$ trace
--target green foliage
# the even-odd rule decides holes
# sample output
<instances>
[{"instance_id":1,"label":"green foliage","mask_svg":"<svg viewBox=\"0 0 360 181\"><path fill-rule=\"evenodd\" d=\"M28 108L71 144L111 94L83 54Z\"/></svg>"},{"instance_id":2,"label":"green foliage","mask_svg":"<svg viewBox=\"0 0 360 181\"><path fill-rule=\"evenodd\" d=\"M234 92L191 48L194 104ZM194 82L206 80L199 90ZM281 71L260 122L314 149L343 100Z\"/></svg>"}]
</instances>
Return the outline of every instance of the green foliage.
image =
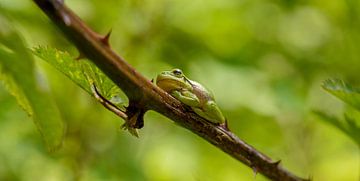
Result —
<instances>
[{"instance_id":1,"label":"green foliage","mask_svg":"<svg viewBox=\"0 0 360 181\"><path fill-rule=\"evenodd\" d=\"M193 80L200 82L213 92L220 107L227 119L231 130L248 143L274 159L281 159L283 166L298 175L306 177L311 174L314 180L359 180L359 146L347 135L357 132L353 123L359 125L360 116L347 110L357 105L353 103L344 110L342 102L335 100L321 89L319 79L336 76L343 77L354 82L359 82L360 52L360 0L334 1L323 0L309 1L221 0L167 0L129 1L108 0L105 4L102 0L84 1L64 1L68 6L96 32L103 34L112 29L110 40L112 49L126 59L136 70L150 79L163 70L180 68ZM74 63L74 70L70 70L71 65L56 69L73 72L90 68L84 65L88 60L75 61L74 47L33 2L26 0L2 0L0 14L5 13L11 16L13 24L27 43L31 50L46 55L50 66L40 60L36 62L35 71L44 70L51 92L50 96L55 102L66 125L66 132L63 148L54 156L43 152L37 133L11 95L7 93L1 84L0 89L0 180L164 180L254 180L252 170L228 156L188 131L175 126L164 117L152 111L145 114L145 127L140 130L140 139L136 139L124 131L117 131L123 121L95 101L89 94L88 83L94 81L103 95L110 99L116 93L111 90L111 82L107 87L97 81L96 71L89 71L79 80L85 91L72 82L76 78L68 78L54 69L66 52L72 53L67 57L69 63ZM313 121L312 108L321 108L324 121ZM13 84L5 84L26 97L25 92L12 76ZM24 106L31 105L30 100L19 98ZM0 16L0 31L4 31L3 20ZM12 53L8 46L2 46L1 50ZM256 181L266 180L261 175L257 175ZM121 95L120 107L124 104L125 96ZM19 43L18 39L12 39L13 44ZM336 129L331 121L341 129Z\"/></svg>"},{"instance_id":2,"label":"green foliage","mask_svg":"<svg viewBox=\"0 0 360 181\"><path fill-rule=\"evenodd\" d=\"M333 95L337 97L346 103L352 106L356 109L360 111L360 91L357 89L346 83L342 80L338 79L329 79L325 81L324 82L322 86L323 88L324 89Z\"/></svg>"},{"instance_id":3,"label":"green foliage","mask_svg":"<svg viewBox=\"0 0 360 181\"><path fill-rule=\"evenodd\" d=\"M33 116L33 111L29 102L21 88L18 86L16 82L13 78L9 73L6 73L6 71L0 64L0 80L2 80L4 85L11 95L15 97L18 103L26 112L29 116ZM4 56L4 52L0 52L2 55L3 56ZM0 51L4 51L2 50L0 49ZM7 58L9 57L4 57Z\"/></svg>"},{"instance_id":4,"label":"green foliage","mask_svg":"<svg viewBox=\"0 0 360 181\"><path fill-rule=\"evenodd\" d=\"M76 60L70 56L67 52L64 52L48 47L39 46L32 49L33 53L53 66L58 70L64 74L79 86L91 95L93 95L91 86L94 84L98 88L102 95L111 100L120 107L124 107L125 101L125 96L119 88L99 69L95 65L90 62L86 60Z\"/></svg>"},{"instance_id":5,"label":"green foliage","mask_svg":"<svg viewBox=\"0 0 360 181\"><path fill-rule=\"evenodd\" d=\"M29 115L33 117L34 122L42 136L50 152L53 151L61 146L64 134L64 126L58 110L51 98L49 93L43 85L45 83L37 79L34 68L34 63L33 59L26 48L21 38L15 30L9 25L4 23L4 20L0 35L0 55L1 77L9 92L14 96L15 96L19 104Z\"/></svg>"},{"instance_id":6,"label":"green foliage","mask_svg":"<svg viewBox=\"0 0 360 181\"><path fill-rule=\"evenodd\" d=\"M347 104L353 107L358 111L360 111L360 92L355 88L348 84L344 81L339 79L329 79L324 81L322 86L324 90L328 91L330 93L340 99ZM322 112L317 111L313 112L323 120L331 124L343 132L351 138L360 146L360 125L356 124L360 121L360 117L355 115L351 117L345 113L344 118L345 121L341 121L333 116L330 116Z\"/></svg>"}]
</instances>

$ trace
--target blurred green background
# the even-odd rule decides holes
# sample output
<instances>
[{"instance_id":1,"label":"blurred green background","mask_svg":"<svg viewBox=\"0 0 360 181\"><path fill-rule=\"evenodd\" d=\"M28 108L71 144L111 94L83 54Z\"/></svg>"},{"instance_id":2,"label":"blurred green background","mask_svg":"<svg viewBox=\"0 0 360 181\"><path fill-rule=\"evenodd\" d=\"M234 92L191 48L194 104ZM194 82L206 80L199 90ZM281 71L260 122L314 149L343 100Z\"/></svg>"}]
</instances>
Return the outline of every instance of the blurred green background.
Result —
<instances>
[{"instance_id":1,"label":"blurred green background","mask_svg":"<svg viewBox=\"0 0 360 181\"><path fill-rule=\"evenodd\" d=\"M342 102L321 89L322 81L333 76L345 79L354 85L360 85L360 2L356 0L203 0L75 0L65 3L98 33L105 34L112 28L111 44L114 50L124 57L133 67L150 79L160 72L177 67L182 69L188 77L205 85L213 92L218 103L229 121L230 127L238 136L259 150L276 160L280 159L283 166L298 175L305 177L311 176L315 180L359 180L360 163L359 146L337 128L320 120L311 113L316 109L340 117L347 108ZM254 176L252 170L190 132L176 125L156 112L148 112L145 116L145 127L141 130L139 140L118 128L124 121L105 109L85 92L62 74L42 60L36 58L36 71L43 84L48 87L66 126L66 133L62 148L57 152L49 153L32 121L1 84L0 89L0 180L183 180L197 180L201 181L224 180L268 180L260 175ZM20 33L28 48L45 45L69 52L76 58L78 52L64 37L31 0L0 0L0 22L8 21Z\"/></svg>"}]
</instances>

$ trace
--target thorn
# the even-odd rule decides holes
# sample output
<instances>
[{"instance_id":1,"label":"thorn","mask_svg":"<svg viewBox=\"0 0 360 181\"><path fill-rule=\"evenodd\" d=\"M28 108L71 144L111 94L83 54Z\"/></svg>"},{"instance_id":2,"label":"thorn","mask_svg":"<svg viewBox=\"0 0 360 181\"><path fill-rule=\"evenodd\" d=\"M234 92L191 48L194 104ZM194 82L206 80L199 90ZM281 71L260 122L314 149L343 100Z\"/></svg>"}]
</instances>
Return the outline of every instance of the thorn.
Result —
<instances>
[{"instance_id":1,"label":"thorn","mask_svg":"<svg viewBox=\"0 0 360 181\"><path fill-rule=\"evenodd\" d=\"M77 58L74 59L78 61L85 58L86 58L84 54L83 53L79 51L79 54Z\"/></svg>"},{"instance_id":2,"label":"thorn","mask_svg":"<svg viewBox=\"0 0 360 181\"><path fill-rule=\"evenodd\" d=\"M252 167L254 174L254 179L256 179L256 174L257 176L258 170L255 168L257 167Z\"/></svg>"},{"instance_id":3,"label":"thorn","mask_svg":"<svg viewBox=\"0 0 360 181\"><path fill-rule=\"evenodd\" d=\"M276 161L272 163L271 164L277 167L279 165L281 161L282 160L277 160L279 161Z\"/></svg>"},{"instance_id":4,"label":"thorn","mask_svg":"<svg viewBox=\"0 0 360 181\"><path fill-rule=\"evenodd\" d=\"M154 83L154 79L151 79L151 83Z\"/></svg>"},{"instance_id":5,"label":"thorn","mask_svg":"<svg viewBox=\"0 0 360 181\"><path fill-rule=\"evenodd\" d=\"M111 28L108 33L103 37L100 38L101 42L107 46L110 47L109 40L112 30Z\"/></svg>"}]
</instances>

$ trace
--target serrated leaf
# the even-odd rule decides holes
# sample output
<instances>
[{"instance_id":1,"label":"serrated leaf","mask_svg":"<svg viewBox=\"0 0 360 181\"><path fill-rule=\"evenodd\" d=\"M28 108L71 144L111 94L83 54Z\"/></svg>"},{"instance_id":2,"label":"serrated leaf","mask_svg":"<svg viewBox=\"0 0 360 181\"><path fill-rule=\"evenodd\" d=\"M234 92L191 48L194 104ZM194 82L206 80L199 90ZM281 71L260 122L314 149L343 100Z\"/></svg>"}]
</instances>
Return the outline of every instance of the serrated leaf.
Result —
<instances>
[{"instance_id":1,"label":"serrated leaf","mask_svg":"<svg viewBox=\"0 0 360 181\"><path fill-rule=\"evenodd\" d=\"M356 109L360 111L360 91L357 89L346 83L342 80L338 79L330 79L325 81L324 80L322 87L327 91L333 95L337 97L346 103L352 106Z\"/></svg>"},{"instance_id":2,"label":"serrated leaf","mask_svg":"<svg viewBox=\"0 0 360 181\"><path fill-rule=\"evenodd\" d=\"M48 47L39 46L32 49L33 53L53 66L68 77L74 82L90 94L93 95L92 91L91 86L94 83L100 91L102 95L108 99L113 100L111 101L120 107L123 108L125 104L126 97L123 93L103 72L90 62L85 60L76 60L70 56L67 52L60 51L56 49ZM112 101L116 98L120 98L120 100L114 101Z\"/></svg>"},{"instance_id":3,"label":"serrated leaf","mask_svg":"<svg viewBox=\"0 0 360 181\"><path fill-rule=\"evenodd\" d=\"M3 22L0 31L0 50L1 78L11 94L15 96L18 102L33 118L34 122L42 136L46 144L49 151L53 151L60 147L64 136L64 126L57 108L51 98L48 91L43 89L36 80L34 68L34 62L31 56L27 50L21 38L11 26Z\"/></svg>"}]
</instances>

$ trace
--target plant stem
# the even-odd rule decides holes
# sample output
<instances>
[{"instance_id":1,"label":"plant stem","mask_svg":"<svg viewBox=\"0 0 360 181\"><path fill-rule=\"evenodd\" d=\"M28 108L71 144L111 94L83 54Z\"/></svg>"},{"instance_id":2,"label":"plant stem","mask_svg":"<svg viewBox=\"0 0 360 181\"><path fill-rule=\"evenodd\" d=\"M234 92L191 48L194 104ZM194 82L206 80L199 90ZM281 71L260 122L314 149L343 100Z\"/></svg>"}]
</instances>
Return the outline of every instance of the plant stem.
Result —
<instances>
[{"instance_id":1,"label":"plant stem","mask_svg":"<svg viewBox=\"0 0 360 181\"><path fill-rule=\"evenodd\" d=\"M51 19L63 32L68 39L77 47L80 52L93 62L111 79L121 88L128 97L130 101L137 103L139 107L145 110L154 110L164 115L185 128L198 135L236 159L247 165L255 171L273 180L300 181L305 179L298 177L281 167L278 162L274 162L268 157L241 140L231 132L208 122L194 113L188 112L180 102L166 93L164 91L153 84L133 68L122 58L115 53L110 47L106 41L108 37L104 37L99 35L93 31L77 16L63 4L62 0L33 0Z\"/></svg>"}]
</instances>

